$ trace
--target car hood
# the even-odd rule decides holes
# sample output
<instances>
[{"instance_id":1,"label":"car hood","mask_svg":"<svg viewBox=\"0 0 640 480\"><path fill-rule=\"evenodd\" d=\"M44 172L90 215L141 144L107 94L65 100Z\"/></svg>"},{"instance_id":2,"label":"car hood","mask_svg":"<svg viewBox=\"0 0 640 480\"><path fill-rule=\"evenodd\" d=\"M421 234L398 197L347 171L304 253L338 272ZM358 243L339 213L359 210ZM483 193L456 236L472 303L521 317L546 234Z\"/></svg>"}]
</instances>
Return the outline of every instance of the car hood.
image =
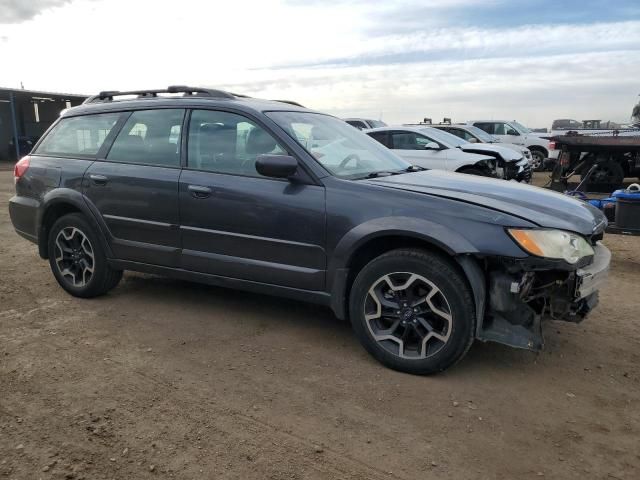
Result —
<instances>
[{"instance_id":1,"label":"car hood","mask_svg":"<svg viewBox=\"0 0 640 480\"><path fill-rule=\"evenodd\" d=\"M505 161L509 162L521 160L523 156L522 153L518 154L515 150L500 145L483 143L469 143L462 145L458 148L465 152L481 154L488 154L497 153Z\"/></svg>"},{"instance_id":2,"label":"car hood","mask_svg":"<svg viewBox=\"0 0 640 480\"><path fill-rule=\"evenodd\" d=\"M524 152L528 150L528 148L521 145L514 144L510 143L498 142L492 144L494 146L498 143L498 146L505 148L511 149L517 152L524 154Z\"/></svg>"},{"instance_id":3,"label":"car hood","mask_svg":"<svg viewBox=\"0 0 640 480\"><path fill-rule=\"evenodd\" d=\"M437 196L485 207L521 218L542 227L572 231L588 236L601 231L606 225L606 219L598 209L589 204L552 191L519 183L476 176L436 170L418 172L370 179L365 182L381 186Z\"/></svg>"}]
</instances>

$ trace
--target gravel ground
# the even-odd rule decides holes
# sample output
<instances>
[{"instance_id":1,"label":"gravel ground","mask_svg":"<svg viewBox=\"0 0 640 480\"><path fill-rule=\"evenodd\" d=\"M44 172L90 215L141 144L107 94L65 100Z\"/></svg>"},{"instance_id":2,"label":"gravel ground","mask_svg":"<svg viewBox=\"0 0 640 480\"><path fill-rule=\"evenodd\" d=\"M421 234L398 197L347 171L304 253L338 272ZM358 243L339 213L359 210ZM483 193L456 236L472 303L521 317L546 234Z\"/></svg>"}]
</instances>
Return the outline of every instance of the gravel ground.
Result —
<instances>
[{"instance_id":1,"label":"gravel ground","mask_svg":"<svg viewBox=\"0 0 640 480\"><path fill-rule=\"evenodd\" d=\"M640 470L640 372L640 332L638 311L640 239L610 235L604 241L614 253L610 282L602 293L600 306L584 324L547 323L546 348L540 355L493 344L475 344L465 359L448 373L432 377L415 377L387 370L371 359L357 343L348 325L335 320L328 310L310 305L139 274L126 274L123 282L108 295L91 301L72 298L59 288L33 245L14 234L5 205L13 189L11 172L0 172L0 245L0 479L220 478L229 479L427 479L431 478L480 479L546 478L563 479L638 479Z\"/></svg>"}]
</instances>

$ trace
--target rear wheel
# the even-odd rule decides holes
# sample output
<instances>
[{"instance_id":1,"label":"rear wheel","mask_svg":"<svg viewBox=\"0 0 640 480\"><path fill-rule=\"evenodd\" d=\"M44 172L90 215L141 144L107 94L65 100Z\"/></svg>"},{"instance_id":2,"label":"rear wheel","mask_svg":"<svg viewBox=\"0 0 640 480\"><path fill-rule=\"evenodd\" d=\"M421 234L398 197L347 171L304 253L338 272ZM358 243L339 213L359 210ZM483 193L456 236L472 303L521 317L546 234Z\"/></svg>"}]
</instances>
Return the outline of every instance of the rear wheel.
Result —
<instances>
[{"instance_id":1,"label":"rear wheel","mask_svg":"<svg viewBox=\"0 0 640 480\"><path fill-rule=\"evenodd\" d=\"M620 184L624 181L624 176L625 176L623 167L617 162L613 160L609 160L597 163L596 169L593 172L589 180L590 183Z\"/></svg>"},{"instance_id":2,"label":"rear wheel","mask_svg":"<svg viewBox=\"0 0 640 480\"><path fill-rule=\"evenodd\" d=\"M423 250L393 250L377 258L364 267L355 280L350 297L350 317L355 331L360 341L367 351L387 367L412 374L430 374L442 371L459 361L471 346L474 336L474 304L466 281L454 265L443 256Z\"/></svg>"},{"instance_id":3,"label":"rear wheel","mask_svg":"<svg viewBox=\"0 0 640 480\"><path fill-rule=\"evenodd\" d=\"M83 215L78 213L74 213L63 216L56 221L50 230L48 241L48 252L50 265L53 273L60 286L73 296L88 298L102 295L116 286L122 277L122 271L110 268L100 242L92 227Z\"/></svg>"}]
</instances>

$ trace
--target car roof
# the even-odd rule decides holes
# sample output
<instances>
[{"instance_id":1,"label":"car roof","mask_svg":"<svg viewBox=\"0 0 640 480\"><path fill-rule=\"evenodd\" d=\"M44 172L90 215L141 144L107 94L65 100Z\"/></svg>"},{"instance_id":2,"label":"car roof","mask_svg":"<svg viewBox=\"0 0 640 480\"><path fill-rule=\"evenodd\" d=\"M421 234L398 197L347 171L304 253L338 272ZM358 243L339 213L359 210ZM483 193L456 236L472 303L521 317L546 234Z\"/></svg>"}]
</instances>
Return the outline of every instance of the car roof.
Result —
<instances>
[{"instance_id":1,"label":"car roof","mask_svg":"<svg viewBox=\"0 0 640 480\"><path fill-rule=\"evenodd\" d=\"M90 97L82 104L63 111L62 116L70 116L127 110L135 110L161 108L201 108L232 107L240 111L249 112L285 111L300 112L320 113L302 106L294 102L283 100L266 100L214 90L210 92L221 92L221 95L212 96L187 94L180 96L159 96L155 93L175 93L170 91L163 90L154 92L154 96L147 96L143 93L136 98L116 99L117 95L129 95L129 92L102 92L96 96Z\"/></svg>"},{"instance_id":2,"label":"car roof","mask_svg":"<svg viewBox=\"0 0 640 480\"><path fill-rule=\"evenodd\" d=\"M501 122L506 123L514 121L514 120L491 119L490 120L481 119L479 120L470 120L466 122L467 124L478 123L482 122L483 123L488 123Z\"/></svg>"},{"instance_id":3,"label":"car roof","mask_svg":"<svg viewBox=\"0 0 640 480\"><path fill-rule=\"evenodd\" d=\"M405 131L412 131L417 133L421 133L425 130L433 127L427 125L421 126L416 126L394 125L390 125L392 126L379 127L368 129L363 130L363 132L367 133L371 132L390 131L404 130Z\"/></svg>"}]
</instances>

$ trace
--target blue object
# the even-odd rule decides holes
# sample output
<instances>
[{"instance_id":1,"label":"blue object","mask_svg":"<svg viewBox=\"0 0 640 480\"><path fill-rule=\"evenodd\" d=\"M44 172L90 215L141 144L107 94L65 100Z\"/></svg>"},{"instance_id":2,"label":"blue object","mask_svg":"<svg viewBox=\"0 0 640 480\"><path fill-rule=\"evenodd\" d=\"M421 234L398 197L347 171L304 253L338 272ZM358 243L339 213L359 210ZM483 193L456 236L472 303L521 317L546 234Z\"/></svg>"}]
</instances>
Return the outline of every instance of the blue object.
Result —
<instances>
[{"instance_id":1,"label":"blue object","mask_svg":"<svg viewBox=\"0 0 640 480\"><path fill-rule=\"evenodd\" d=\"M623 199L629 201L636 201L640 202L640 191L633 191L620 189L613 192L612 197L619 199Z\"/></svg>"},{"instance_id":2,"label":"blue object","mask_svg":"<svg viewBox=\"0 0 640 480\"><path fill-rule=\"evenodd\" d=\"M600 199L594 199L588 200L588 203L600 209L604 209L606 205L611 204L615 204L617 199L612 197L608 197L610 198Z\"/></svg>"}]
</instances>

